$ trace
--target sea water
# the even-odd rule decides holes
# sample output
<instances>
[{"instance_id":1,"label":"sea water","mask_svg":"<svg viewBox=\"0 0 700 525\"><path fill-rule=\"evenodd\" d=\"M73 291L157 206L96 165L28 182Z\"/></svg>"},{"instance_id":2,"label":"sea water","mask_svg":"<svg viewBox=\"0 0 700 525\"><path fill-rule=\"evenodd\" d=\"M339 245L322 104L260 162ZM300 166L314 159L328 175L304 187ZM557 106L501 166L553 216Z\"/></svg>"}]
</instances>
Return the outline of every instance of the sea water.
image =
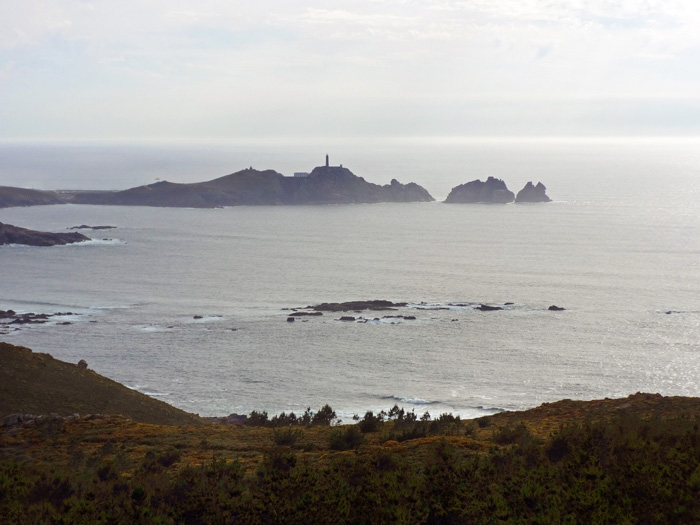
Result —
<instances>
[{"instance_id":1,"label":"sea water","mask_svg":"<svg viewBox=\"0 0 700 525\"><path fill-rule=\"evenodd\" d=\"M95 241L62 247L0 247L0 309L22 312L72 313L42 325L24 326L0 338L70 362L84 360L99 373L186 410L204 415L317 409L327 402L345 419L398 404L410 409L474 417L498 410L523 409L564 398L589 399L624 396L639 391L695 396L700 395L700 159L695 141L410 141L336 143L339 155L306 142L270 144L0 144L0 184L43 188L125 188L159 179L186 182L211 179L250 166L290 174L322 164L325 155L373 183L418 181L439 200L432 203L190 209L66 205L0 209L0 222L56 232L81 224L117 226L113 230L83 231ZM448 205L441 202L454 185L489 176L501 177L515 193L529 180L544 182L554 202L534 205ZM332 313L286 322L290 309L312 304L381 298L409 304L398 312ZM486 313L474 308L482 303L504 308ZM351 315L367 322L339 322L340 315ZM390 318L386 315L416 316L415 320ZM548 311L550 304L566 308L563 312Z\"/></svg>"}]
</instances>

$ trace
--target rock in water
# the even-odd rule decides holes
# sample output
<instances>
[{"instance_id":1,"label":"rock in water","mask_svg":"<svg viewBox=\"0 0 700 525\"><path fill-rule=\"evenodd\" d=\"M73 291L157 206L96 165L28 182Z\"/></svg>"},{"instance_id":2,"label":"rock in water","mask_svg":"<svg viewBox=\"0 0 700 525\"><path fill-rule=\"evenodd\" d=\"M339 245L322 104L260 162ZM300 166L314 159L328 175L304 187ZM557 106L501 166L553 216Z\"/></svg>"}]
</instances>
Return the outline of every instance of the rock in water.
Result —
<instances>
[{"instance_id":1,"label":"rock in water","mask_svg":"<svg viewBox=\"0 0 700 525\"><path fill-rule=\"evenodd\" d=\"M18 244L36 246L49 246L62 245L86 241L91 239L77 232L67 233L56 233L35 231L7 224L0 223L0 245L11 244Z\"/></svg>"},{"instance_id":2,"label":"rock in water","mask_svg":"<svg viewBox=\"0 0 700 525\"><path fill-rule=\"evenodd\" d=\"M518 203L529 202L527 203L550 202L551 200L546 194L546 187L539 181L536 186L530 181L525 186L522 190L519 191L514 202Z\"/></svg>"},{"instance_id":3,"label":"rock in water","mask_svg":"<svg viewBox=\"0 0 700 525\"><path fill-rule=\"evenodd\" d=\"M487 181L476 180L454 187L444 202L447 203L490 203L503 204L513 202L514 198L514 194L507 187L503 180L492 177L488 177Z\"/></svg>"}]
</instances>

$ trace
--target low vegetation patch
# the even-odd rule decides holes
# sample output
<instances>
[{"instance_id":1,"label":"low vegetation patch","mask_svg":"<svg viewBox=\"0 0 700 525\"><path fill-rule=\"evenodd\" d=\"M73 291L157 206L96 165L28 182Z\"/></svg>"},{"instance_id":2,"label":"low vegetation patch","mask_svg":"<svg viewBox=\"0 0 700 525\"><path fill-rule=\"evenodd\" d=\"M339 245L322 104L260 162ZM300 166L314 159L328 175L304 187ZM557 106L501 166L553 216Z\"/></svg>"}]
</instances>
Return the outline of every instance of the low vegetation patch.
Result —
<instances>
[{"instance_id":1,"label":"low vegetation patch","mask_svg":"<svg viewBox=\"0 0 700 525\"><path fill-rule=\"evenodd\" d=\"M274 522L294 523L361 522L394 523L490 523L499 521L595 523L700 523L700 399L640 396L589 403L564 401L525 412L490 415L487 426L445 414L433 419L396 408L377 414L369 412L354 425L214 426L171 427L141 424L119 418L67 422L49 432L35 425L15 426L0 433L0 523L251 523ZM334 412L330 409L323 411L325 420Z\"/></svg>"}]
</instances>

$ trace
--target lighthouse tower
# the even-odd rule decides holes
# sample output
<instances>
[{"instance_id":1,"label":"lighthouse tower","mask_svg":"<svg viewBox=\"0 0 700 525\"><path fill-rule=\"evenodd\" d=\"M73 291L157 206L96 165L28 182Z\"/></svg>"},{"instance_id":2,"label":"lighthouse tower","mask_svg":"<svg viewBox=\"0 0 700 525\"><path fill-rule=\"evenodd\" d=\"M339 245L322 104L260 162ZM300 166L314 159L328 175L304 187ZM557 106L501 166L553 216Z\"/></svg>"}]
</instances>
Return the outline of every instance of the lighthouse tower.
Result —
<instances>
[{"instance_id":1,"label":"lighthouse tower","mask_svg":"<svg viewBox=\"0 0 700 525\"><path fill-rule=\"evenodd\" d=\"M326 161L325 166L328 167L329 167L329 156L330 155L326 154Z\"/></svg>"}]
</instances>

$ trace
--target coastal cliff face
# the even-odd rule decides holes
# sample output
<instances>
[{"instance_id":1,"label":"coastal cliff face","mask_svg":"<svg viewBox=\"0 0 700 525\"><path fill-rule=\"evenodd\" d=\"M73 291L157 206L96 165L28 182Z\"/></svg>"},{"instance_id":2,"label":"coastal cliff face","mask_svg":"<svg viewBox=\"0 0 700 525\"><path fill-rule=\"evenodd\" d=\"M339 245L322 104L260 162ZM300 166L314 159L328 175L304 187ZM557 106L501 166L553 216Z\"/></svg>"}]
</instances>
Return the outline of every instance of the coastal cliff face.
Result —
<instances>
[{"instance_id":1,"label":"coastal cliff face","mask_svg":"<svg viewBox=\"0 0 700 525\"><path fill-rule=\"evenodd\" d=\"M55 204L61 204L65 202L58 193L47 191L43 191L23 188L0 186L0 208L26 206L48 205Z\"/></svg>"},{"instance_id":2,"label":"coastal cliff face","mask_svg":"<svg viewBox=\"0 0 700 525\"><path fill-rule=\"evenodd\" d=\"M546 187L539 181L535 187L531 181L526 184L524 188L518 192L515 201L517 203L522 203L526 202L530 203L549 202L552 200L546 195Z\"/></svg>"},{"instance_id":3,"label":"coastal cliff face","mask_svg":"<svg viewBox=\"0 0 700 525\"><path fill-rule=\"evenodd\" d=\"M7 224L0 223L0 245L13 244L17 244L35 246L50 246L70 244L78 242L88 241L91 239L77 232L65 233L56 233L35 231Z\"/></svg>"},{"instance_id":4,"label":"coastal cliff face","mask_svg":"<svg viewBox=\"0 0 700 525\"><path fill-rule=\"evenodd\" d=\"M444 202L447 203L490 203L503 204L513 202L515 195L507 187L503 180L492 177L488 177L487 181L476 180L454 187Z\"/></svg>"},{"instance_id":5,"label":"coastal cliff face","mask_svg":"<svg viewBox=\"0 0 700 525\"><path fill-rule=\"evenodd\" d=\"M335 166L316 167L307 177L286 177L272 170L260 171L250 168L211 181L189 184L177 184L164 181L119 192L85 192L73 194L69 201L77 204L96 204L177 207L208 207L246 205L279 205L401 202L421 202L434 200L426 190L414 183L402 184L395 180L384 186L369 183L346 168Z\"/></svg>"}]
</instances>

